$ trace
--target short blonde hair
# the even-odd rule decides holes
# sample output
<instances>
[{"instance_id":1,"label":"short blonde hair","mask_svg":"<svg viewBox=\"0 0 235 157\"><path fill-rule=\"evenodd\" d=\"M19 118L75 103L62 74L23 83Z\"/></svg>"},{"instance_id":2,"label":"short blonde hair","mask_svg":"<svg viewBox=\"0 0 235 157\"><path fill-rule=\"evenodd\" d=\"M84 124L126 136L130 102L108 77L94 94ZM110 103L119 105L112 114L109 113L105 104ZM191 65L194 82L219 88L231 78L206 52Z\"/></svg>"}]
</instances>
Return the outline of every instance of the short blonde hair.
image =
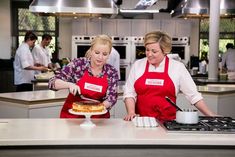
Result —
<instances>
[{"instance_id":1,"label":"short blonde hair","mask_svg":"<svg viewBox=\"0 0 235 157\"><path fill-rule=\"evenodd\" d=\"M112 47L112 42L111 37L107 36L109 35L102 34L100 35L98 35L92 40L91 45L87 52L86 51L85 57L90 58L90 54L94 46L95 45L99 43L99 44L108 45L109 47L109 54L111 53Z\"/></svg>"},{"instance_id":2,"label":"short blonde hair","mask_svg":"<svg viewBox=\"0 0 235 157\"><path fill-rule=\"evenodd\" d=\"M145 46L149 44L155 43L159 43L160 47L164 54L166 54L170 53L170 52L172 48L172 40L171 38L167 33L159 31L152 31L154 32L150 32L146 34L144 40L144 44Z\"/></svg>"}]
</instances>

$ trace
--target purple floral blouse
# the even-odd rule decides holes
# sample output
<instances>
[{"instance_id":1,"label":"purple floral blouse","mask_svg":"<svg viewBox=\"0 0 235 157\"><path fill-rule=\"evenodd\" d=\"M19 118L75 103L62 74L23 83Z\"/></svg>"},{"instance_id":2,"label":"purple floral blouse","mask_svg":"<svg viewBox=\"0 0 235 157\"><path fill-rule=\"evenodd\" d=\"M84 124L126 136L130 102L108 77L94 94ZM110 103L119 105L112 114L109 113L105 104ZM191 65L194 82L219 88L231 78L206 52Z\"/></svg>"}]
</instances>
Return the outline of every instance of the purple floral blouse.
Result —
<instances>
[{"instance_id":1,"label":"purple floral blouse","mask_svg":"<svg viewBox=\"0 0 235 157\"><path fill-rule=\"evenodd\" d=\"M49 88L53 90L55 90L54 85L55 87L54 83L56 79L60 79L65 81L75 83L83 76L85 71L88 70L89 75L93 76L91 70L90 64L90 60L84 57L85 58L77 58L71 61L69 64L59 71L56 72L55 76L50 79L49 82ZM112 66L109 64L105 64L101 73L99 77L101 77L105 74L107 74L108 78L108 87L105 98L104 99L111 103L111 107L112 106L116 103L117 99L117 93L118 75L117 70Z\"/></svg>"}]
</instances>

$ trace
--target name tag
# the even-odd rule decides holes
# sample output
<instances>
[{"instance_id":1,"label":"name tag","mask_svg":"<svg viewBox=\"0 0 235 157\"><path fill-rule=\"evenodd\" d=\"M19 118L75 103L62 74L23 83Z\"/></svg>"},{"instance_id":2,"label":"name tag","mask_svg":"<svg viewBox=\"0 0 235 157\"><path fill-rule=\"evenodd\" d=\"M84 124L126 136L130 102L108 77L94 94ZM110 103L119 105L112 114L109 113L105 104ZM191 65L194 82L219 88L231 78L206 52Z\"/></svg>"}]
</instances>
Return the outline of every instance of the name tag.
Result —
<instances>
[{"instance_id":1,"label":"name tag","mask_svg":"<svg viewBox=\"0 0 235 157\"><path fill-rule=\"evenodd\" d=\"M85 84L84 88L91 91L100 92L101 94L102 90L102 86L94 84L89 83L85 83Z\"/></svg>"},{"instance_id":2,"label":"name tag","mask_svg":"<svg viewBox=\"0 0 235 157\"><path fill-rule=\"evenodd\" d=\"M148 85L162 86L164 85L164 80L162 79L146 79L145 84Z\"/></svg>"}]
</instances>

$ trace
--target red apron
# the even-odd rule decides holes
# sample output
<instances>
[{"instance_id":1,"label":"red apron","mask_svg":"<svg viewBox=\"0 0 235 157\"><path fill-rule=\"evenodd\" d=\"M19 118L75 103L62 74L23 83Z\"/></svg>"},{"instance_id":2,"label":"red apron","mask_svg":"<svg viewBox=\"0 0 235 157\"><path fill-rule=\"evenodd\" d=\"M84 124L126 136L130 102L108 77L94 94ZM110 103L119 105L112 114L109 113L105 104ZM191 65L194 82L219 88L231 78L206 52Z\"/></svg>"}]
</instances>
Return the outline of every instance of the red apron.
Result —
<instances>
[{"instance_id":1,"label":"red apron","mask_svg":"<svg viewBox=\"0 0 235 157\"><path fill-rule=\"evenodd\" d=\"M144 74L139 78L136 81L134 85L135 91L136 89L137 96L136 113L141 115L139 116L145 116L154 117L161 121L170 120L174 120L176 115L176 110L170 103L165 100L165 96L167 96L174 102L176 102L175 88L173 83L171 79L168 74L169 59L166 55L165 59L165 63L164 72L148 72L149 66L149 62L147 61Z\"/></svg>"},{"instance_id":2,"label":"red apron","mask_svg":"<svg viewBox=\"0 0 235 157\"><path fill-rule=\"evenodd\" d=\"M108 81L106 73L103 77L100 78L92 76L91 77L86 70L84 74L81 78L77 83L77 85L79 85L82 95L89 98L100 100L102 101L102 98L105 97L107 89L108 89ZM68 110L72 108L72 104L76 101L77 102L83 100L78 96L74 96L74 95L70 93L67 98L65 102L61 111L60 118L85 118L85 116L75 115L69 113ZM101 115L96 115L90 117L92 118L110 118L110 114L109 111L105 114Z\"/></svg>"}]
</instances>

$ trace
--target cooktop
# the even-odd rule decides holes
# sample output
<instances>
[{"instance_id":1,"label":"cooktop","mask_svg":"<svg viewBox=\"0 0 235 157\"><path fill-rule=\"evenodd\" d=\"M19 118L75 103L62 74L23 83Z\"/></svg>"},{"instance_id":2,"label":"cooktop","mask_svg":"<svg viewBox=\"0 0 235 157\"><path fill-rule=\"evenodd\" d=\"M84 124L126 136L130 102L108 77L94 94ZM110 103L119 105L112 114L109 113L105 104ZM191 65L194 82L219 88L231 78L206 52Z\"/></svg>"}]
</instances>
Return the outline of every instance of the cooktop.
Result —
<instances>
[{"instance_id":1,"label":"cooktop","mask_svg":"<svg viewBox=\"0 0 235 157\"><path fill-rule=\"evenodd\" d=\"M165 128L166 128L168 132L191 132L195 133L196 132L201 133L199 132L208 133L228 133L235 134L235 119L234 119L230 117L214 117L200 116L199 118L199 122L196 124L182 124L178 123L175 121L165 121L163 124Z\"/></svg>"}]
</instances>

